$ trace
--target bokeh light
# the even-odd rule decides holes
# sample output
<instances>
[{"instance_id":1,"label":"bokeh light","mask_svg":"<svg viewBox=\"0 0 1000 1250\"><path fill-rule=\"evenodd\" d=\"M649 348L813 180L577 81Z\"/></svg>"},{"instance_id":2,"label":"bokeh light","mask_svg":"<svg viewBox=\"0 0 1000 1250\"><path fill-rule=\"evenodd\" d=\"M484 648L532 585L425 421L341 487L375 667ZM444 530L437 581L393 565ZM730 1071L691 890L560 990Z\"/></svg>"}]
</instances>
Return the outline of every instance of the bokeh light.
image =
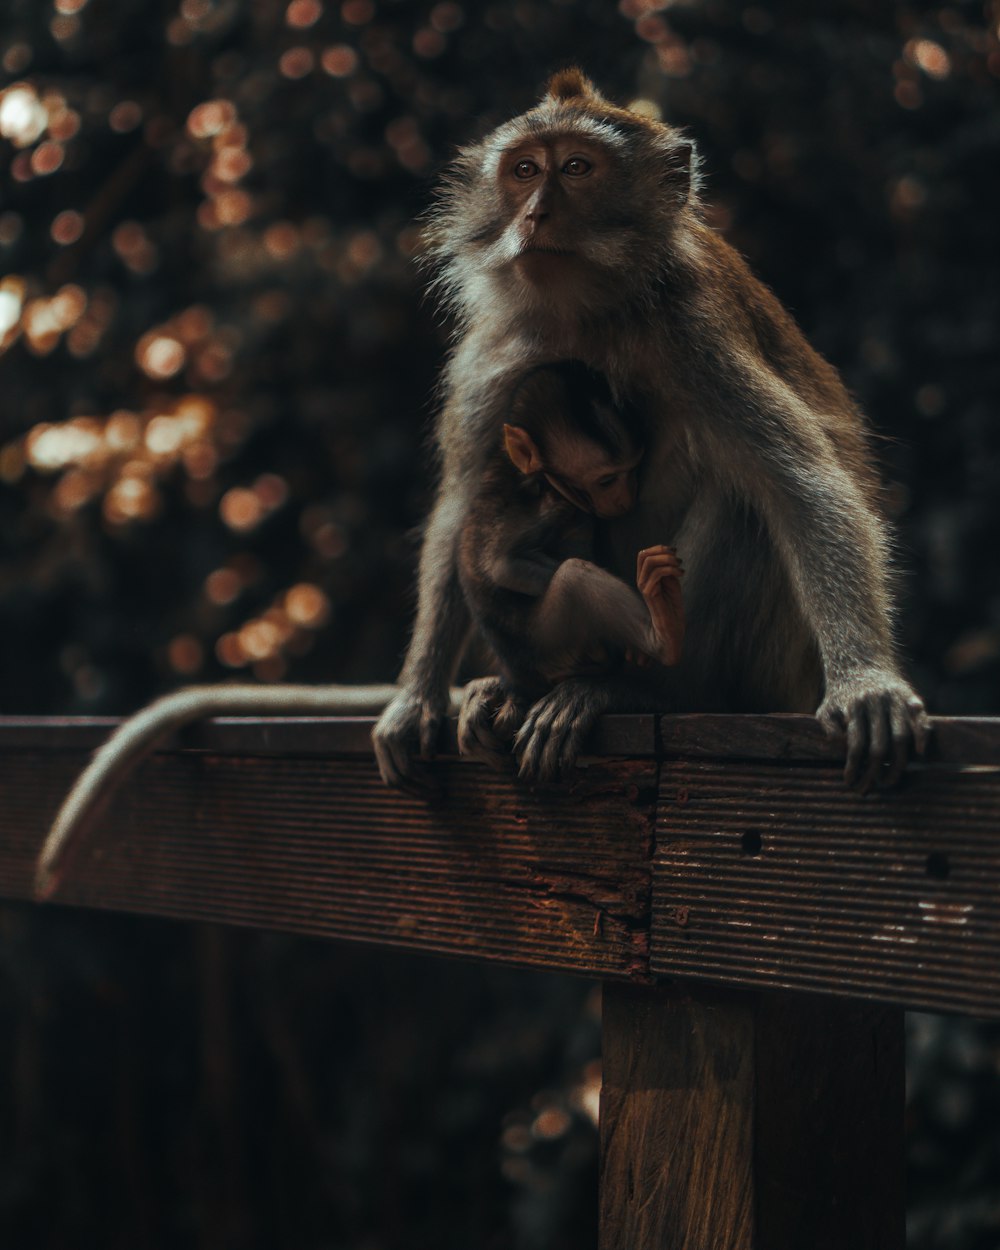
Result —
<instances>
[{"instance_id":1,"label":"bokeh light","mask_svg":"<svg viewBox=\"0 0 1000 1250\"><path fill-rule=\"evenodd\" d=\"M45 132L48 122L48 113L42 103L34 86L26 83L17 83L0 92L0 135L19 148L30 146Z\"/></svg>"}]
</instances>

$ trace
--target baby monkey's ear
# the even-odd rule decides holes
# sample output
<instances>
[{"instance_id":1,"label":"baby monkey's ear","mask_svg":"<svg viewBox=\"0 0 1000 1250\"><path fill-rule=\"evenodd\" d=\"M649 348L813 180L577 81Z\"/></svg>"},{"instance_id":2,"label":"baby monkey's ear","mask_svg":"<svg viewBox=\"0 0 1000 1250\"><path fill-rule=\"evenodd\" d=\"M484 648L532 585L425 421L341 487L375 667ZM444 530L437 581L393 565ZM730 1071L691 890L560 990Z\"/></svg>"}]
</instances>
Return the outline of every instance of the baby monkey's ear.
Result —
<instances>
[{"instance_id":1,"label":"baby monkey's ear","mask_svg":"<svg viewBox=\"0 0 1000 1250\"><path fill-rule=\"evenodd\" d=\"M528 432L522 427L504 423L503 429L505 450L512 463L524 475L541 472L544 467L542 457L536 444Z\"/></svg>"}]
</instances>

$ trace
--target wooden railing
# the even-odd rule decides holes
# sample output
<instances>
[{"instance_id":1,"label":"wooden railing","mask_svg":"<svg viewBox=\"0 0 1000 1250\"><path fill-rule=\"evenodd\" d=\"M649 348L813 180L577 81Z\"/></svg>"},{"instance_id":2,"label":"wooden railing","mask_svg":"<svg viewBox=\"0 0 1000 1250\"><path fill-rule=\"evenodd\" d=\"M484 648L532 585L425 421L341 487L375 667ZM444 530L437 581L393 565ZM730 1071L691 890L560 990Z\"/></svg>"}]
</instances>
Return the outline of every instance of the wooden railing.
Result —
<instances>
[{"instance_id":1,"label":"wooden railing","mask_svg":"<svg viewBox=\"0 0 1000 1250\"><path fill-rule=\"evenodd\" d=\"M390 793L381 785L370 753L370 720L216 721L147 759L114 802L61 893L59 902L191 920L210 920L582 974L604 981L601 1250L902 1250L902 1008L1000 1015L1000 720L937 720L927 761L911 768L902 788L861 796L843 787L839 755L808 717L606 717L582 766L567 783L533 787L446 754L429 769L430 788L419 794ZM114 722L11 717L0 721L0 895L29 898L33 860L60 798Z\"/></svg>"}]
</instances>

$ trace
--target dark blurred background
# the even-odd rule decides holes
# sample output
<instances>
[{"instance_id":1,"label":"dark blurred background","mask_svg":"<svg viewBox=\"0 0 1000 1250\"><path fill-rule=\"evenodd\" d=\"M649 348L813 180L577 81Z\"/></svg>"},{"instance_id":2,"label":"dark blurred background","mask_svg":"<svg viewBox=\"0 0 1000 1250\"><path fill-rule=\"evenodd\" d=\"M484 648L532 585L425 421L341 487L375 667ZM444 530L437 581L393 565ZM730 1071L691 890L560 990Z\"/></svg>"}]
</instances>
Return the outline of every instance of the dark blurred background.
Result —
<instances>
[{"instance_id":1,"label":"dark blurred background","mask_svg":"<svg viewBox=\"0 0 1000 1250\"><path fill-rule=\"evenodd\" d=\"M176 684L224 678L364 681L394 677L408 630L418 526L432 487L426 443L447 330L420 292L416 219L453 147L535 100L548 72L576 61L608 92L690 128L705 157L711 218L795 314L871 413L898 539L901 645L934 713L1000 712L1000 355L1000 52L1000 3L579 0L415 3L386 0L4 0L0 17L0 692L4 713L123 713ZM5 1245L411 1250L584 1250L593 1243L599 1001L586 983L388 956L265 935L8 906L0 915L0 1237ZM923 1015L910 1020L910 1246L997 1250L1000 1239L1000 1031Z\"/></svg>"}]
</instances>

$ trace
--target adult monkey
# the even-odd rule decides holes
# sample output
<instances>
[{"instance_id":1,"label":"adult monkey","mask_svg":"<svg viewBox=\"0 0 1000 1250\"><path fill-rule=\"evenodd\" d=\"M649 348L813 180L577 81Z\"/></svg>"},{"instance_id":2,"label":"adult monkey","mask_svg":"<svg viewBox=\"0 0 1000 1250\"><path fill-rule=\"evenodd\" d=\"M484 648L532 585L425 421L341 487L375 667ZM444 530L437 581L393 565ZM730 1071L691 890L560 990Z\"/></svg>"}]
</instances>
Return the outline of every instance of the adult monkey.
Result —
<instances>
[{"instance_id":1,"label":"adult monkey","mask_svg":"<svg viewBox=\"0 0 1000 1250\"><path fill-rule=\"evenodd\" d=\"M39 858L36 887L40 897L54 894L100 805L142 754L173 730L212 715L332 714L386 708L372 735L382 777L394 786L413 774L417 754L431 755L470 620L456 575L456 549L472 496L520 378L536 365L578 359L608 377L614 389L644 407L649 427L639 504L628 516L607 525L613 571L630 580L637 551L668 542L678 548L686 567L686 653L677 667L644 670L640 685L623 676L566 680L528 709L516 743L523 775L548 779L569 766L598 715L615 710L815 711L828 732L847 732L847 781L869 787L884 770L890 782L902 772L912 744L922 751L928 728L922 702L901 676L892 644L885 530L863 420L833 369L809 347L793 320L732 249L700 220L692 145L678 131L608 103L577 69L555 75L539 106L460 153L431 222L431 252L462 333L446 372L446 402L437 428L443 473L421 556L417 621L397 688L210 686L169 694L124 723L98 753L67 796ZM459 743L479 758L499 755L492 719L505 694L493 678L466 687Z\"/></svg>"},{"instance_id":2,"label":"adult monkey","mask_svg":"<svg viewBox=\"0 0 1000 1250\"><path fill-rule=\"evenodd\" d=\"M810 347L790 315L700 216L694 153L690 142L673 128L613 105L575 68L554 75L540 104L459 153L430 222L431 260L439 265L439 286L456 317L461 334L445 375L446 399L437 430L443 472L421 555L417 620L396 693L372 734L380 771L391 786L413 774L416 755L431 756L469 620L456 575L456 544L467 506L517 377L547 360L579 359L606 375L617 390L644 406L650 427L639 505L632 514L608 525L612 569L624 577L637 549L664 542L675 544L687 565L688 646L679 666L644 674L641 688L621 677L567 679L528 710L515 743L523 776L552 779L571 764L599 714L654 705L676 711L814 711L827 732L847 734L847 781L868 788L883 774L896 781L913 747L922 752L929 729L923 703L902 676L893 646L886 535L864 421L833 368ZM460 738L480 756L495 749L490 723L504 692L489 678L468 688Z\"/></svg>"}]
</instances>

